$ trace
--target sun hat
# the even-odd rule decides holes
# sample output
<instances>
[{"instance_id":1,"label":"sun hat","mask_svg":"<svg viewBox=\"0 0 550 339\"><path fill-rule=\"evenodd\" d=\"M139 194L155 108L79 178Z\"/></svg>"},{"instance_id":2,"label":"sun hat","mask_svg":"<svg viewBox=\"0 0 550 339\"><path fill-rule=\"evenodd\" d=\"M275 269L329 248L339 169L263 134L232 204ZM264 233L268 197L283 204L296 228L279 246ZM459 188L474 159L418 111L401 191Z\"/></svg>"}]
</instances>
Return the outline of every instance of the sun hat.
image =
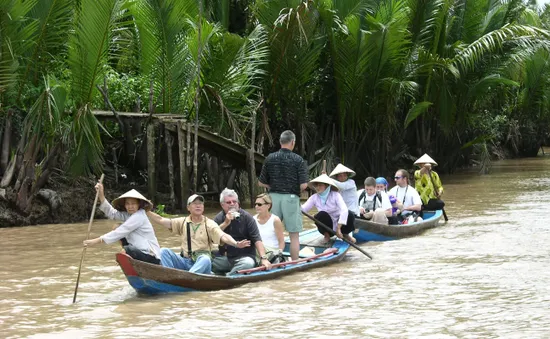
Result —
<instances>
[{"instance_id":1,"label":"sun hat","mask_svg":"<svg viewBox=\"0 0 550 339\"><path fill-rule=\"evenodd\" d=\"M194 194L190 196L187 201L187 206L188 206L193 202L198 199L202 201L203 202L205 201L204 197L202 195Z\"/></svg>"},{"instance_id":2,"label":"sun hat","mask_svg":"<svg viewBox=\"0 0 550 339\"><path fill-rule=\"evenodd\" d=\"M387 180L383 177L378 177L375 180L377 185L378 184L382 184L386 186L387 188L388 186L389 185Z\"/></svg>"},{"instance_id":3,"label":"sun hat","mask_svg":"<svg viewBox=\"0 0 550 339\"><path fill-rule=\"evenodd\" d=\"M349 178L354 177L356 173L354 171L340 163L339 163L330 174L330 178L331 177L335 176L341 173L347 173L349 174Z\"/></svg>"},{"instance_id":4,"label":"sun hat","mask_svg":"<svg viewBox=\"0 0 550 339\"><path fill-rule=\"evenodd\" d=\"M134 198L142 201L145 202L145 206L143 207L146 211L150 211L151 210L153 206L152 202L147 199L135 189L131 189L133 190L128 191L112 201L112 206L116 209L120 211L125 211L126 209L124 205L125 205L125 199L128 198Z\"/></svg>"},{"instance_id":5,"label":"sun hat","mask_svg":"<svg viewBox=\"0 0 550 339\"><path fill-rule=\"evenodd\" d=\"M326 184L330 186L332 186L333 190L337 191L339 189L338 188L334 180L327 175L326 174L322 174L309 182L310 186L313 187L315 183L321 183Z\"/></svg>"},{"instance_id":6,"label":"sun hat","mask_svg":"<svg viewBox=\"0 0 550 339\"><path fill-rule=\"evenodd\" d=\"M427 154L424 154L424 155L417 159L414 163L416 165L429 163L435 166L439 165Z\"/></svg>"}]
</instances>

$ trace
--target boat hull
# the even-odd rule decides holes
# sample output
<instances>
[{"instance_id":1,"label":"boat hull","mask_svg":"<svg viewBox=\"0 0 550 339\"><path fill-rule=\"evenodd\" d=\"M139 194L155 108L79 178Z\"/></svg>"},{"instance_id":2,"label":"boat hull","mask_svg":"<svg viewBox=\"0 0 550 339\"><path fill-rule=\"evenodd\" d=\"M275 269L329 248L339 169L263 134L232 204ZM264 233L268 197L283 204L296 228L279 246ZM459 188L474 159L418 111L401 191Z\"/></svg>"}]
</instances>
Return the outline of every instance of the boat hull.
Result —
<instances>
[{"instance_id":1,"label":"boat hull","mask_svg":"<svg viewBox=\"0 0 550 339\"><path fill-rule=\"evenodd\" d=\"M426 230L432 228L437 227L442 216L442 210L435 211L424 211L425 220L408 225L388 225L380 224L357 218L355 221L355 231L354 236L358 242L381 241L389 241L414 236L420 234Z\"/></svg>"},{"instance_id":2,"label":"boat hull","mask_svg":"<svg viewBox=\"0 0 550 339\"><path fill-rule=\"evenodd\" d=\"M333 253L322 253L328 248L324 247L314 247L316 256L309 258L304 258L293 264L286 264L268 271L257 271L229 276L221 276L210 274L201 274L191 273L187 271L164 267L136 260L123 253L117 253L116 259L130 284L138 293L152 295L157 294L220 290L231 288L247 283L279 278L286 275L314 268L328 265L342 260L350 246L346 243L338 240L330 247L335 249ZM306 231L308 235L313 236L313 232Z\"/></svg>"}]
</instances>

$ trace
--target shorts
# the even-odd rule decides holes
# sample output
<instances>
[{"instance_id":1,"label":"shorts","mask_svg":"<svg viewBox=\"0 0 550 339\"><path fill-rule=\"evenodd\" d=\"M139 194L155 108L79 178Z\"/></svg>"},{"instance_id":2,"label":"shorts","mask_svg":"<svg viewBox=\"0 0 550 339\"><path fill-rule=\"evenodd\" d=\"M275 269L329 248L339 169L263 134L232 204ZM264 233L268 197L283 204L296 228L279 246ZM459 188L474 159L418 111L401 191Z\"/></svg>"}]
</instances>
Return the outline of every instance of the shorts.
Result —
<instances>
[{"instance_id":1,"label":"shorts","mask_svg":"<svg viewBox=\"0 0 550 339\"><path fill-rule=\"evenodd\" d=\"M284 223L285 229L288 233L301 232L303 229L303 222L301 212L300 199L298 195L292 194L270 193L273 203L271 212L280 218L283 223Z\"/></svg>"}]
</instances>

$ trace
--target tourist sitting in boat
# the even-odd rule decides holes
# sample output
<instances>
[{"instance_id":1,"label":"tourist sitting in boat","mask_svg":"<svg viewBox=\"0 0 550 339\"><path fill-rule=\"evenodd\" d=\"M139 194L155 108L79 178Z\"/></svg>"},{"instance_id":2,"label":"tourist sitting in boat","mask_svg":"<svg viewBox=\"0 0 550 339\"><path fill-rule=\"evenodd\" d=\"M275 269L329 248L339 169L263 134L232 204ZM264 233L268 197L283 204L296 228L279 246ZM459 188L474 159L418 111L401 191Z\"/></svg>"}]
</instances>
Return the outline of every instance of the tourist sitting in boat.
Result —
<instances>
[{"instance_id":1,"label":"tourist sitting in boat","mask_svg":"<svg viewBox=\"0 0 550 339\"><path fill-rule=\"evenodd\" d=\"M441 199L441 195L443 194L443 187L438 174L432 170L432 166L437 166L437 164L427 153L422 156L413 163L421 168L415 171L415 187L419 194L423 203L422 210L439 210L444 208L445 204Z\"/></svg>"},{"instance_id":2,"label":"tourist sitting in boat","mask_svg":"<svg viewBox=\"0 0 550 339\"><path fill-rule=\"evenodd\" d=\"M272 200L269 194L263 193L256 197L255 208L257 214L253 217L256 222L269 261L273 263L276 257L280 257L285 247L284 234L284 227L282 222L279 217L271 213L272 204ZM257 260L259 257L258 253Z\"/></svg>"},{"instance_id":3,"label":"tourist sitting in boat","mask_svg":"<svg viewBox=\"0 0 550 339\"><path fill-rule=\"evenodd\" d=\"M383 177L378 177L374 180L376 180L376 190L379 191L386 192L387 194L387 190L389 186L389 185L388 181Z\"/></svg>"},{"instance_id":4,"label":"tourist sitting in boat","mask_svg":"<svg viewBox=\"0 0 550 339\"><path fill-rule=\"evenodd\" d=\"M214 221L226 232L239 241L245 239L249 239L254 246L242 248L227 247L220 247L220 253L225 252L226 256L219 256L213 259L212 266L213 273L230 275L235 274L237 271L252 268L256 266L256 250L260 256L260 265L264 265L268 271L272 266L268 259L257 224L252 215L246 211L240 208L238 196L234 190L226 188L220 193L220 203L223 210L215 216Z\"/></svg>"},{"instance_id":5,"label":"tourist sitting in boat","mask_svg":"<svg viewBox=\"0 0 550 339\"><path fill-rule=\"evenodd\" d=\"M137 191L133 189L113 200L112 205L105 199L104 188L102 182L95 185L100 203L99 209L110 219L123 221L123 223L109 232L97 238L83 241L84 246L89 246L102 243L109 244L114 243L122 239L126 239L123 249L126 254L137 260L143 261L155 264L160 264L160 247L153 228L145 212L152 208L152 203Z\"/></svg>"},{"instance_id":6,"label":"tourist sitting in boat","mask_svg":"<svg viewBox=\"0 0 550 339\"><path fill-rule=\"evenodd\" d=\"M154 223L164 226L181 237L181 253L177 254L169 248L161 248L161 266L185 270L193 273L210 274L212 271L212 250L219 244L220 240L237 248L244 248L250 246L250 240L245 240L237 241L229 235L223 232L217 224L212 220L203 215L204 211L204 197L200 195L194 194L187 199L187 208L189 212L189 216L170 219L162 217L154 212L148 212L147 215Z\"/></svg>"},{"instance_id":7,"label":"tourist sitting in boat","mask_svg":"<svg viewBox=\"0 0 550 339\"><path fill-rule=\"evenodd\" d=\"M409 173L403 169L396 170L395 177L394 177L396 184L389 192L389 194L395 196L397 200L397 206L400 212L401 212L398 216L399 222L407 218L413 213L417 214L421 212L422 202L418 193L413 187L409 185Z\"/></svg>"},{"instance_id":8,"label":"tourist sitting in boat","mask_svg":"<svg viewBox=\"0 0 550 339\"><path fill-rule=\"evenodd\" d=\"M331 178L335 179L334 181L349 211L352 211L355 215L359 216L359 208L357 198L357 187L355 182L352 178L356 173L352 170L340 163L334 169L330 174Z\"/></svg>"},{"instance_id":9,"label":"tourist sitting in boat","mask_svg":"<svg viewBox=\"0 0 550 339\"><path fill-rule=\"evenodd\" d=\"M377 223L388 225L388 217L392 217L392 207L388 195L383 191L376 190L376 180L372 177L367 177L364 182L365 188L359 197L358 201L360 214L361 218Z\"/></svg>"},{"instance_id":10,"label":"tourist sitting in boat","mask_svg":"<svg viewBox=\"0 0 550 339\"><path fill-rule=\"evenodd\" d=\"M331 236L335 235L340 238L344 238L354 243L355 240L351 233L355 230L354 223L355 217L354 213L349 211L333 179L324 174L310 181L309 185L313 187L317 193L313 194L301 207L302 211L308 213L314 206L318 212L314 217L324 225L330 227L332 226L332 231L330 232L318 223L316 223L319 232L324 235L325 242L329 242Z\"/></svg>"}]
</instances>

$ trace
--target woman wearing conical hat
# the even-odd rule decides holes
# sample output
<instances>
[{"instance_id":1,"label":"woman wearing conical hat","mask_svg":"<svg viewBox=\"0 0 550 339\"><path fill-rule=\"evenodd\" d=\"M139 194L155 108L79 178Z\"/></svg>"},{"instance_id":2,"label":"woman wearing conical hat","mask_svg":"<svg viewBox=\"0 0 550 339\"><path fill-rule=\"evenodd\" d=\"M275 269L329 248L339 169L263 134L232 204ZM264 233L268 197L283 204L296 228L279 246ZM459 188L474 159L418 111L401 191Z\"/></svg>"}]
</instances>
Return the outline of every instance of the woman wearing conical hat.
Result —
<instances>
[{"instance_id":1,"label":"woman wearing conical hat","mask_svg":"<svg viewBox=\"0 0 550 339\"><path fill-rule=\"evenodd\" d=\"M431 210L436 210L444 208L444 203L440 198L443 193L443 187L438 174L432 170L432 166L437 166L437 163L427 154L425 154L416 160L414 164L420 167L420 169L415 171L415 188L420 195L423 204L422 209Z\"/></svg>"},{"instance_id":2,"label":"woman wearing conical hat","mask_svg":"<svg viewBox=\"0 0 550 339\"><path fill-rule=\"evenodd\" d=\"M324 235L326 243L330 240L330 237L336 234L340 238L345 238L349 241L356 242L351 233L355 230L354 223L355 218L354 213L349 212L347 207L342 197L339 193L335 181L325 174L324 174L310 181L309 184L318 192L314 194L301 206L301 210L306 213L314 207L319 211L314 217L325 225L332 228L332 232L329 232L324 228L318 224L317 225L319 232Z\"/></svg>"},{"instance_id":3,"label":"woman wearing conical hat","mask_svg":"<svg viewBox=\"0 0 550 339\"><path fill-rule=\"evenodd\" d=\"M160 265L160 247L152 225L145 212L152 209L152 203L137 191L133 189L115 199L111 205L105 198L103 185L99 183L95 185L101 205L98 207L108 218L123 221L121 225L117 227L113 230L97 238L84 241L84 246L89 246L102 243L109 244L113 243L125 238L128 244L124 246L125 252L134 259Z\"/></svg>"},{"instance_id":4,"label":"woman wearing conical hat","mask_svg":"<svg viewBox=\"0 0 550 339\"><path fill-rule=\"evenodd\" d=\"M357 217L359 214L359 209L357 191L357 187L355 181L351 178L355 176L356 173L354 171L340 163L339 163L330 174L331 178L335 179L335 183L343 199L349 210L353 212Z\"/></svg>"}]
</instances>

